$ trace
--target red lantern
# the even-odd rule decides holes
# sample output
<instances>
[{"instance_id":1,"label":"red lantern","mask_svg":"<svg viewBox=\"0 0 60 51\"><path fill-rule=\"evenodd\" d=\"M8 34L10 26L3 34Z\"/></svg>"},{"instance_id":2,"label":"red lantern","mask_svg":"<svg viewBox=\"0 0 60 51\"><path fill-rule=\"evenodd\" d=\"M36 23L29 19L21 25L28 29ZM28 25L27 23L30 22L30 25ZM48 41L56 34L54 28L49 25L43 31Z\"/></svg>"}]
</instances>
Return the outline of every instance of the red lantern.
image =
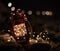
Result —
<instances>
[{"instance_id":1,"label":"red lantern","mask_svg":"<svg viewBox=\"0 0 60 51\"><path fill-rule=\"evenodd\" d=\"M13 17L13 22L12 20L13 28L13 33L15 38L17 42L22 42L26 41L26 37L27 33L26 23L24 23L28 20L27 19L26 15L21 12L16 12L18 11L14 12L15 14Z\"/></svg>"}]
</instances>

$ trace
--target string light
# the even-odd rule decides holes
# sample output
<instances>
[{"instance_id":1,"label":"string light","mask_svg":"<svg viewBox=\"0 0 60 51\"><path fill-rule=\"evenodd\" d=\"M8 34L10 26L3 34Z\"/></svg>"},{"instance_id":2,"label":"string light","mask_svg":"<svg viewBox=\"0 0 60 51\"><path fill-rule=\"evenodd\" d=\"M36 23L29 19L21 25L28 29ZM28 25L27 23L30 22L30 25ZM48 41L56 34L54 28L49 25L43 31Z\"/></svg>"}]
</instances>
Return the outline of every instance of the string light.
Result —
<instances>
[{"instance_id":1,"label":"string light","mask_svg":"<svg viewBox=\"0 0 60 51\"><path fill-rule=\"evenodd\" d=\"M45 15L45 11L42 11L42 15Z\"/></svg>"},{"instance_id":2,"label":"string light","mask_svg":"<svg viewBox=\"0 0 60 51\"><path fill-rule=\"evenodd\" d=\"M25 36L26 32L27 33L25 24L23 23L24 24L15 25L14 27L14 31L16 36Z\"/></svg>"}]
</instances>

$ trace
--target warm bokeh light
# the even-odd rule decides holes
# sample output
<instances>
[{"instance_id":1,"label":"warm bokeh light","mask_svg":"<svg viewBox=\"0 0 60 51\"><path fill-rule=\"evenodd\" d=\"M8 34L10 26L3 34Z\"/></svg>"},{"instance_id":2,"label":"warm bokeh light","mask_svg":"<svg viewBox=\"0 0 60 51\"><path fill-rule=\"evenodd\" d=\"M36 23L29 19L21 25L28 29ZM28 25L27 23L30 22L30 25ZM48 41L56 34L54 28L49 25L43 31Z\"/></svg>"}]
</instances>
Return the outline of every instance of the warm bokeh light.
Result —
<instances>
[{"instance_id":1,"label":"warm bokeh light","mask_svg":"<svg viewBox=\"0 0 60 51\"><path fill-rule=\"evenodd\" d=\"M26 39L24 36L23 39Z\"/></svg>"},{"instance_id":2,"label":"warm bokeh light","mask_svg":"<svg viewBox=\"0 0 60 51\"><path fill-rule=\"evenodd\" d=\"M14 28L14 34L17 36L25 36L25 34L27 34L25 23L21 23L23 24L15 25Z\"/></svg>"},{"instance_id":3,"label":"warm bokeh light","mask_svg":"<svg viewBox=\"0 0 60 51\"><path fill-rule=\"evenodd\" d=\"M8 4L8 7L11 7L12 5L12 3L10 1Z\"/></svg>"},{"instance_id":4,"label":"warm bokeh light","mask_svg":"<svg viewBox=\"0 0 60 51\"><path fill-rule=\"evenodd\" d=\"M43 39L45 37L43 34Z\"/></svg>"},{"instance_id":5,"label":"warm bokeh light","mask_svg":"<svg viewBox=\"0 0 60 51\"><path fill-rule=\"evenodd\" d=\"M19 12L20 14L21 10L22 9L17 9L16 13L17 12Z\"/></svg>"},{"instance_id":6,"label":"warm bokeh light","mask_svg":"<svg viewBox=\"0 0 60 51\"><path fill-rule=\"evenodd\" d=\"M15 11L15 7L11 7L11 11Z\"/></svg>"},{"instance_id":7,"label":"warm bokeh light","mask_svg":"<svg viewBox=\"0 0 60 51\"><path fill-rule=\"evenodd\" d=\"M40 11L36 11L36 15L40 15Z\"/></svg>"},{"instance_id":8,"label":"warm bokeh light","mask_svg":"<svg viewBox=\"0 0 60 51\"><path fill-rule=\"evenodd\" d=\"M32 11L30 10L26 13L28 13L28 15L32 15Z\"/></svg>"},{"instance_id":9,"label":"warm bokeh light","mask_svg":"<svg viewBox=\"0 0 60 51\"><path fill-rule=\"evenodd\" d=\"M19 37L16 38L19 39Z\"/></svg>"},{"instance_id":10,"label":"warm bokeh light","mask_svg":"<svg viewBox=\"0 0 60 51\"><path fill-rule=\"evenodd\" d=\"M12 40L9 39L6 41L10 42Z\"/></svg>"},{"instance_id":11,"label":"warm bokeh light","mask_svg":"<svg viewBox=\"0 0 60 51\"><path fill-rule=\"evenodd\" d=\"M36 37L37 40L40 38Z\"/></svg>"},{"instance_id":12,"label":"warm bokeh light","mask_svg":"<svg viewBox=\"0 0 60 51\"><path fill-rule=\"evenodd\" d=\"M20 11L22 9L17 9L17 11Z\"/></svg>"},{"instance_id":13,"label":"warm bokeh light","mask_svg":"<svg viewBox=\"0 0 60 51\"><path fill-rule=\"evenodd\" d=\"M30 37L29 42L31 44L39 43L38 42L38 40L32 39Z\"/></svg>"},{"instance_id":14,"label":"warm bokeh light","mask_svg":"<svg viewBox=\"0 0 60 51\"><path fill-rule=\"evenodd\" d=\"M32 36L35 37L35 35Z\"/></svg>"},{"instance_id":15,"label":"warm bokeh light","mask_svg":"<svg viewBox=\"0 0 60 51\"><path fill-rule=\"evenodd\" d=\"M36 36L39 37L39 35Z\"/></svg>"},{"instance_id":16,"label":"warm bokeh light","mask_svg":"<svg viewBox=\"0 0 60 51\"><path fill-rule=\"evenodd\" d=\"M15 15L15 13L12 14Z\"/></svg>"},{"instance_id":17,"label":"warm bokeh light","mask_svg":"<svg viewBox=\"0 0 60 51\"><path fill-rule=\"evenodd\" d=\"M53 14L52 11L46 11L47 12L44 14L49 15L51 16Z\"/></svg>"},{"instance_id":18,"label":"warm bokeh light","mask_svg":"<svg viewBox=\"0 0 60 51\"><path fill-rule=\"evenodd\" d=\"M42 15L45 15L49 16L53 15L53 12L51 11L42 11Z\"/></svg>"}]
</instances>

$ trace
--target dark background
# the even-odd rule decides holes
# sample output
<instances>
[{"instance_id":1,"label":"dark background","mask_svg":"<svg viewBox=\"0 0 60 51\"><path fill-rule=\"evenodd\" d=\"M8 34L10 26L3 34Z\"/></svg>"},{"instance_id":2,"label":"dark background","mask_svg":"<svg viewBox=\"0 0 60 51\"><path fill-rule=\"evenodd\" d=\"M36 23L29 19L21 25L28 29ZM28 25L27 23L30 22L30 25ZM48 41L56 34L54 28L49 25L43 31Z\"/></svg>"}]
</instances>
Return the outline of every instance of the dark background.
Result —
<instances>
[{"instance_id":1,"label":"dark background","mask_svg":"<svg viewBox=\"0 0 60 51\"><path fill-rule=\"evenodd\" d=\"M51 31L60 32L60 2L58 0L54 1L56 0L2 0L2 4L3 2L4 4L8 9L8 6L7 6L9 2L12 2L14 4L12 5L16 7L17 8L21 8L19 9L25 10L25 11L27 15L27 17L30 22L32 26L33 27L35 27L33 29L35 30L33 31L38 31L39 32L42 26L42 24L45 29L46 27ZM46 16L45 14L45 16L41 14L42 15L38 16L34 13L38 10L41 12L44 11L52 11L53 13L53 15L51 16ZM30 17L27 13L28 9L29 10L32 10L33 13ZM59 32L59 34L60 34L60 33Z\"/></svg>"}]
</instances>

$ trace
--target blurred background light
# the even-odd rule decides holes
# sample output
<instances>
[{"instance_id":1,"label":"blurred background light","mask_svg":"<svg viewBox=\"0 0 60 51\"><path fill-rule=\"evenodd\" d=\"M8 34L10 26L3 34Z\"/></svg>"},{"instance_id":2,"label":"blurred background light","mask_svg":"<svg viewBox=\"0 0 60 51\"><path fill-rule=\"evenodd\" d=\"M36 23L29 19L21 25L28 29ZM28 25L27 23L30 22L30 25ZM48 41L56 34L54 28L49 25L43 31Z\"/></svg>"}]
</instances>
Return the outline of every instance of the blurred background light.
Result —
<instances>
[{"instance_id":1,"label":"blurred background light","mask_svg":"<svg viewBox=\"0 0 60 51\"><path fill-rule=\"evenodd\" d=\"M32 15L32 11L30 10L26 13L28 13L28 15Z\"/></svg>"},{"instance_id":2,"label":"blurred background light","mask_svg":"<svg viewBox=\"0 0 60 51\"><path fill-rule=\"evenodd\" d=\"M12 5L12 3L10 1L8 4L8 7L11 7Z\"/></svg>"},{"instance_id":3,"label":"blurred background light","mask_svg":"<svg viewBox=\"0 0 60 51\"><path fill-rule=\"evenodd\" d=\"M35 37L35 35L32 36Z\"/></svg>"},{"instance_id":4,"label":"blurred background light","mask_svg":"<svg viewBox=\"0 0 60 51\"><path fill-rule=\"evenodd\" d=\"M38 43L37 39L35 42Z\"/></svg>"},{"instance_id":5,"label":"blurred background light","mask_svg":"<svg viewBox=\"0 0 60 51\"><path fill-rule=\"evenodd\" d=\"M39 38L39 35L36 36Z\"/></svg>"},{"instance_id":6,"label":"blurred background light","mask_svg":"<svg viewBox=\"0 0 60 51\"><path fill-rule=\"evenodd\" d=\"M42 11L42 15L45 15L45 11Z\"/></svg>"},{"instance_id":7,"label":"blurred background light","mask_svg":"<svg viewBox=\"0 0 60 51\"><path fill-rule=\"evenodd\" d=\"M11 7L11 11L15 11L15 7Z\"/></svg>"},{"instance_id":8,"label":"blurred background light","mask_svg":"<svg viewBox=\"0 0 60 51\"><path fill-rule=\"evenodd\" d=\"M19 39L19 37L16 38Z\"/></svg>"},{"instance_id":9,"label":"blurred background light","mask_svg":"<svg viewBox=\"0 0 60 51\"><path fill-rule=\"evenodd\" d=\"M9 38L7 41L10 42Z\"/></svg>"},{"instance_id":10,"label":"blurred background light","mask_svg":"<svg viewBox=\"0 0 60 51\"><path fill-rule=\"evenodd\" d=\"M45 37L43 34L43 39Z\"/></svg>"},{"instance_id":11,"label":"blurred background light","mask_svg":"<svg viewBox=\"0 0 60 51\"><path fill-rule=\"evenodd\" d=\"M12 14L15 15L15 13Z\"/></svg>"},{"instance_id":12,"label":"blurred background light","mask_svg":"<svg viewBox=\"0 0 60 51\"><path fill-rule=\"evenodd\" d=\"M17 9L17 12L21 12L21 9Z\"/></svg>"},{"instance_id":13,"label":"blurred background light","mask_svg":"<svg viewBox=\"0 0 60 51\"><path fill-rule=\"evenodd\" d=\"M27 39L25 37L22 39Z\"/></svg>"},{"instance_id":14,"label":"blurred background light","mask_svg":"<svg viewBox=\"0 0 60 51\"><path fill-rule=\"evenodd\" d=\"M25 12L23 9L22 11L23 15Z\"/></svg>"},{"instance_id":15,"label":"blurred background light","mask_svg":"<svg viewBox=\"0 0 60 51\"><path fill-rule=\"evenodd\" d=\"M53 14L52 11L46 11L47 12L44 14L49 15L51 16Z\"/></svg>"},{"instance_id":16,"label":"blurred background light","mask_svg":"<svg viewBox=\"0 0 60 51\"><path fill-rule=\"evenodd\" d=\"M19 11L22 9L17 9Z\"/></svg>"},{"instance_id":17,"label":"blurred background light","mask_svg":"<svg viewBox=\"0 0 60 51\"><path fill-rule=\"evenodd\" d=\"M40 15L40 11L36 11L36 15Z\"/></svg>"}]
</instances>

